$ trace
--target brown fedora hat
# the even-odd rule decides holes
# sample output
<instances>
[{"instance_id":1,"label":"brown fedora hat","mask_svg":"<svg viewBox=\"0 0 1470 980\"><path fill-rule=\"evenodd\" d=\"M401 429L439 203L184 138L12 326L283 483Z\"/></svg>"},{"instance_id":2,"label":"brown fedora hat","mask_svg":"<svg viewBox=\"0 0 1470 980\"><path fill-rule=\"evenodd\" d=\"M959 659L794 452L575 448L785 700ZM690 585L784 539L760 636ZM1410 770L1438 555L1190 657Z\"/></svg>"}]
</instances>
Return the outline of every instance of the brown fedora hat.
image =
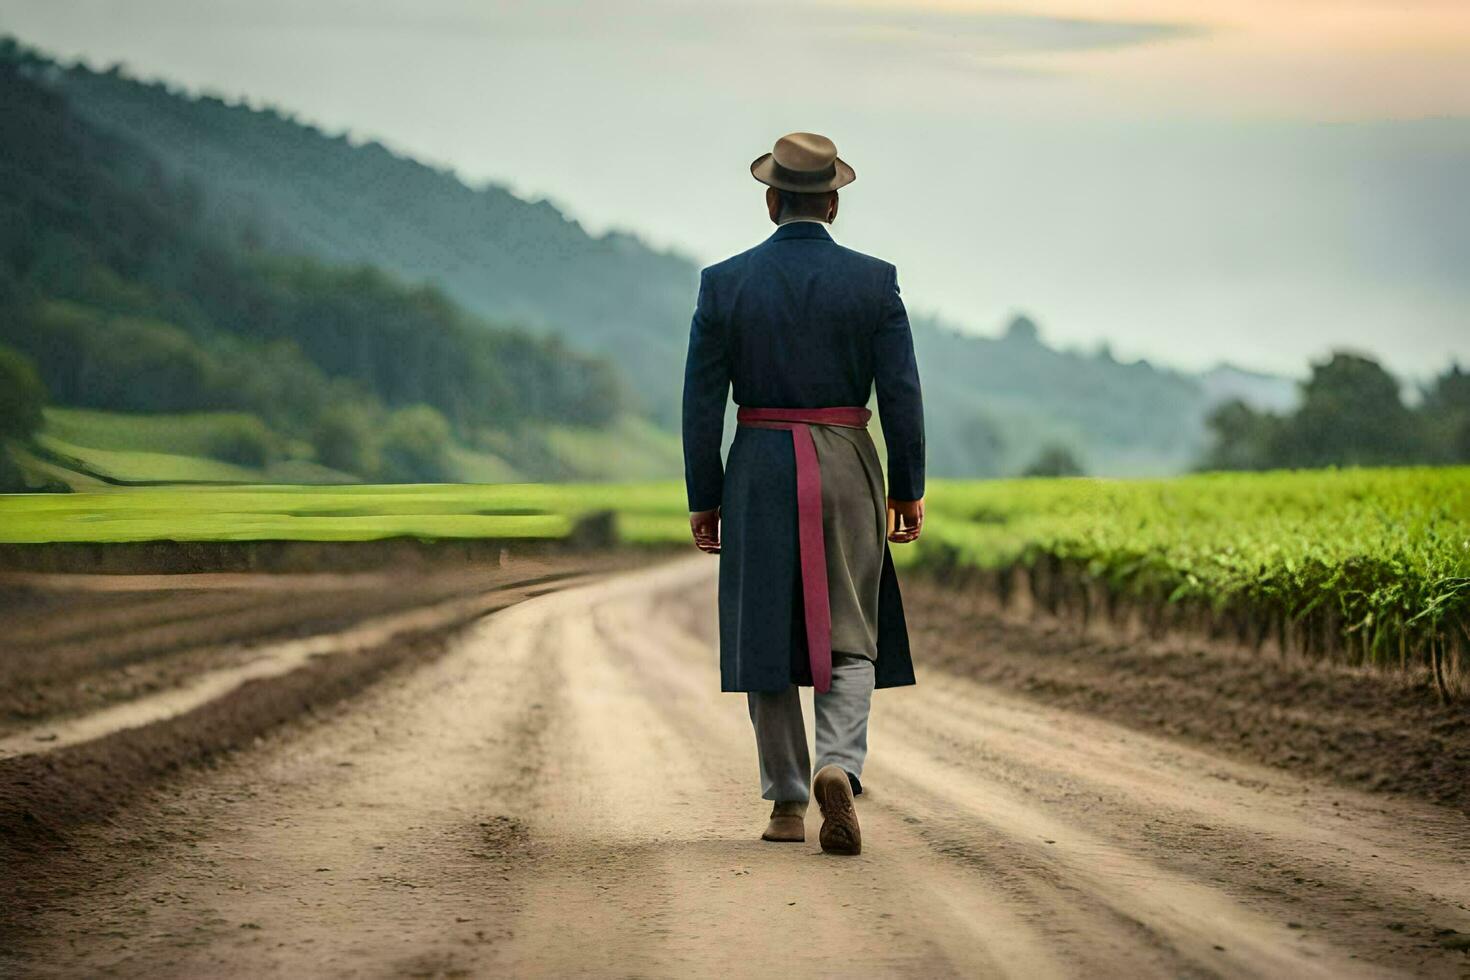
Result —
<instances>
[{"instance_id":1,"label":"brown fedora hat","mask_svg":"<svg viewBox=\"0 0 1470 980\"><path fill-rule=\"evenodd\" d=\"M856 175L852 168L837 156L835 144L826 137L814 133L799 132L786 135L777 140L772 152L764 154L751 163L751 173L759 182L778 189L801 193L821 193L835 190L854 181Z\"/></svg>"}]
</instances>

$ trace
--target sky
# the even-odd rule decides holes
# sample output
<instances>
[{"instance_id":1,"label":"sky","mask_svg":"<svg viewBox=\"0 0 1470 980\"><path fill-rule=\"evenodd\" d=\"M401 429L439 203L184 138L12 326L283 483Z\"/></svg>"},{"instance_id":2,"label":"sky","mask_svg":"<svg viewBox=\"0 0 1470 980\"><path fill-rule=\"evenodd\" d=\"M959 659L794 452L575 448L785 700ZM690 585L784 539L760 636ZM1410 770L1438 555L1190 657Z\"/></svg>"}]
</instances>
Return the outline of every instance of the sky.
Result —
<instances>
[{"instance_id":1,"label":"sky","mask_svg":"<svg viewBox=\"0 0 1470 980\"><path fill-rule=\"evenodd\" d=\"M1107 341L1116 355L1196 370L1222 361L1295 375L1336 347L1369 351L1409 378L1425 378L1455 359L1470 366L1470 9L1467 0L1030 0L1005 4L952 0L684 0L502 3L482 0L0 0L0 29L55 54L104 66L120 60L136 75L295 111L301 118L454 170L464 179L550 200L596 234L617 227L706 264L753 245L770 232L761 194L747 167L783 133L802 129L830 135L859 178L844 192L834 233L840 242L895 262L909 307L993 335L1018 311L1031 314L1050 343L1087 350Z\"/></svg>"}]
</instances>

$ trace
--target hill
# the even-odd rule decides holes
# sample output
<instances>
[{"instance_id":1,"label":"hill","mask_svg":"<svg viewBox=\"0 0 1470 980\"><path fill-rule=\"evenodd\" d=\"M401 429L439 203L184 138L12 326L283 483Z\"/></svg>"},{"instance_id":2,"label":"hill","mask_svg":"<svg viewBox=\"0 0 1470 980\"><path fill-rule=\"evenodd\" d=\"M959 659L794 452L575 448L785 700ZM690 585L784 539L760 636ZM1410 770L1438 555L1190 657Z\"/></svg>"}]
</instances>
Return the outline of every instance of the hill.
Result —
<instances>
[{"instance_id":1,"label":"hill","mask_svg":"<svg viewBox=\"0 0 1470 980\"><path fill-rule=\"evenodd\" d=\"M1196 378L1140 362L1121 363L1105 351L1092 355L1058 351L1042 342L1037 325L1026 316L1017 316L1000 338L979 337L932 318L917 317L913 320L916 353L923 367L926 405L939 407L928 412L934 471L940 475L1007 475L1019 472L1035 457L1039 445L1071 446L1089 471L1121 475L1164 473L1187 465L1203 444L1206 394Z\"/></svg>"},{"instance_id":2,"label":"hill","mask_svg":"<svg viewBox=\"0 0 1470 980\"><path fill-rule=\"evenodd\" d=\"M450 173L395 154L376 142L357 143L296 120L283 111L197 96L121 73L47 63L43 80L95 131L116 134L143 146L168 176L197 189L200 220L240 243L272 253L306 253L336 268L366 263L405 283L426 283L481 317L515 322L541 335L558 331L571 349L607 357L629 381L625 395L634 410L666 430L677 430L679 377L698 270L693 260L649 248L630 235L593 235L546 202L528 202L497 186L470 187ZM1205 443L1204 417L1217 403L1240 395L1260 409L1280 410L1292 395L1291 381L1227 368L1196 375L1049 347L1029 319L1002 337L987 337L928 317L914 316L914 331L926 387L932 467L945 476L1018 473L1048 442L1071 447L1092 473L1159 474L1186 469L1201 457ZM923 309L922 296L908 296L911 309Z\"/></svg>"},{"instance_id":3,"label":"hill","mask_svg":"<svg viewBox=\"0 0 1470 980\"><path fill-rule=\"evenodd\" d=\"M125 457L108 456L119 448L78 442L46 432L31 450L74 461L90 455L96 475L137 479L150 462L221 479L244 471L270 472L289 460L321 464L289 471L398 480L453 479L465 465L483 472L491 455L500 471L534 478L607 475L567 463L551 443L573 430L592 443L617 426L625 408L622 383L608 363L569 350L555 336L539 336L469 315L432 287L410 285L370 267L341 267L272 252L220 229L208 193L123 134L91 125L55 85L56 67L13 46L0 50L0 341L33 360L53 403L117 413L233 413L228 452L206 454L210 467L137 455L150 453L189 458L189 426L170 429L175 445L129 446ZM671 472L673 454L664 450L660 471Z\"/></svg>"},{"instance_id":4,"label":"hill","mask_svg":"<svg viewBox=\"0 0 1470 980\"><path fill-rule=\"evenodd\" d=\"M499 187L470 188L450 173L395 155L376 141L357 145L270 109L258 110L206 96L192 97L159 84L134 81L116 71L97 73L78 67L52 72L50 81L92 126L136 139L172 172L203 189L207 216L240 238L279 253L308 254L338 265L374 265L408 282L430 284L482 316L563 334L580 349L616 357L637 392L646 393L643 408L671 424L697 270L686 259L653 251L630 236L616 233L595 237L546 202L526 202Z\"/></svg>"}]
</instances>

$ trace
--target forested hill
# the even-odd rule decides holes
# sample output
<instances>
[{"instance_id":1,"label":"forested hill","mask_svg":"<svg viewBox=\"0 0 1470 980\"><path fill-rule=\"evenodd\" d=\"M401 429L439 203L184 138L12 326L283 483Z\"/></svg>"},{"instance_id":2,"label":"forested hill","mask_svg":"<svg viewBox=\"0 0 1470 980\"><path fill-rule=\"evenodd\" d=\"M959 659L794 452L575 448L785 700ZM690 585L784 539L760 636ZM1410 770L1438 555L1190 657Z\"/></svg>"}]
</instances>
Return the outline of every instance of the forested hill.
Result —
<instances>
[{"instance_id":1,"label":"forested hill","mask_svg":"<svg viewBox=\"0 0 1470 980\"><path fill-rule=\"evenodd\" d=\"M296 457L350 476L390 479L447 478L447 450L507 446L534 457L522 436L532 427L613 425L624 410L622 388L611 365L568 350L559 341L477 320L431 288L406 285L369 267L334 267L249 247L220 232L207 190L168 169L146 149L112 130L101 130L73 112L65 90L42 84L53 69L12 49L0 58L0 340L34 362L54 404L111 411L161 413L228 411L258 421L274 442L248 451L262 464L272 457ZM533 461L519 471L542 476L562 475Z\"/></svg>"},{"instance_id":2,"label":"forested hill","mask_svg":"<svg viewBox=\"0 0 1470 980\"><path fill-rule=\"evenodd\" d=\"M408 282L429 282L472 311L564 335L571 350L605 354L629 380L633 406L671 432L677 429L678 394L689 316L697 286L697 264L678 255L657 252L626 234L594 237L549 204L525 202L499 187L470 188L453 175L398 156L376 143L359 145L296 121L277 110L255 109L131 79L123 73L49 64L44 78L92 128L139 142L171 177L197 189L198 220L220 234L276 252L310 254L332 265L370 264ZM1205 417L1211 407L1233 395L1270 410L1293 397L1290 381L1226 370L1201 377L1107 356L1057 351L1022 317L1004 337L984 339L917 315L913 321L926 392L933 470L946 476L1016 474L1048 443L1069 448L1089 471L1107 474L1162 473L1186 469L1205 451ZM908 294L911 310L923 310L923 296Z\"/></svg>"},{"instance_id":3,"label":"forested hill","mask_svg":"<svg viewBox=\"0 0 1470 980\"><path fill-rule=\"evenodd\" d=\"M375 265L408 281L434 283L462 305L484 316L558 332L580 349L613 356L644 398L647 410L672 424L690 310L697 287L697 271L687 259L654 251L625 234L591 235L548 203L525 201L498 187L470 188L453 175L398 156L376 142L357 145L269 109L260 111L207 96L193 97L111 71L99 74L80 67L55 72L53 82L86 121L141 142L172 171L198 184L205 193L211 219L278 252L310 254L334 263Z\"/></svg>"},{"instance_id":4,"label":"forested hill","mask_svg":"<svg viewBox=\"0 0 1470 980\"><path fill-rule=\"evenodd\" d=\"M1204 419L1212 399L1196 377L1160 369L1145 362L1121 363L1104 350L1093 354L1059 351L1042 342L1039 327L1025 316L1016 316L1000 338L975 337L926 316L912 317L916 354L922 367L933 470L940 475L1003 476L1022 472L1046 446L1065 447L1087 471L1118 475L1162 473L1187 467L1199 454L1205 439Z\"/></svg>"}]
</instances>

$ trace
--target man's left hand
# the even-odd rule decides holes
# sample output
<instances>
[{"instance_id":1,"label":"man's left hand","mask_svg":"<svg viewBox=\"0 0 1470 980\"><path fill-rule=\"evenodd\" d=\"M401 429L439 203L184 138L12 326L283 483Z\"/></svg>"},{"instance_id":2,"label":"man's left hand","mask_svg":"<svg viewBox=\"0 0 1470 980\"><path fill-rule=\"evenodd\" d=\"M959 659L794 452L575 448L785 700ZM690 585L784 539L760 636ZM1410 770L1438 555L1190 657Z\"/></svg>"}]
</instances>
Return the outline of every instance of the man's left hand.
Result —
<instances>
[{"instance_id":1,"label":"man's left hand","mask_svg":"<svg viewBox=\"0 0 1470 980\"><path fill-rule=\"evenodd\" d=\"M719 554L721 549L720 540L720 508L710 510L690 513L690 523L695 545L702 551L711 554Z\"/></svg>"},{"instance_id":2,"label":"man's left hand","mask_svg":"<svg viewBox=\"0 0 1470 980\"><path fill-rule=\"evenodd\" d=\"M910 543L918 539L922 531L924 516L924 500L904 501L888 497L887 504L888 541L895 543Z\"/></svg>"}]
</instances>

